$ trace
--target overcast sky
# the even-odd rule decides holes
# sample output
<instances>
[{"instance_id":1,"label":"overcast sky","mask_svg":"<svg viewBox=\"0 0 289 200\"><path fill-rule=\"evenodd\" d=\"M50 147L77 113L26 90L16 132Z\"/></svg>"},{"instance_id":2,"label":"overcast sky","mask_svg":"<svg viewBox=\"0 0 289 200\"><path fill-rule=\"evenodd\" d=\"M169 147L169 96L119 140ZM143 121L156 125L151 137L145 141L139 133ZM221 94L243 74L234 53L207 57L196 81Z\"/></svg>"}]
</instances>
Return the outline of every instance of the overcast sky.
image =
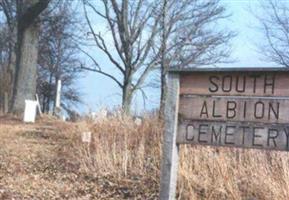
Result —
<instances>
[{"instance_id":1,"label":"overcast sky","mask_svg":"<svg viewBox=\"0 0 289 200\"><path fill-rule=\"evenodd\" d=\"M258 0L222 0L223 4L227 7L228 12L233 15L219 26L226 28L228 28L239 33L232 43L232 57L236 62L229 64L221 64L216 67L273 67L277 65L265 61L257 51L256 44L264 42L262 36L254 27L258 26L257 21L252 14L249 13L250 8L255 11L259 9ZM80 107L80 112L86 112L90 110L95 111L103 107L112 108L121 104L121 95L120 90L116 84L109 79L101 75L95 73L87 72L83 78L79 80L79 87L83 94L84 105ZM147 88L146 91L147 98L145 102L145 109L152 109L158 107L159 97L159 89ZM137 113L144 109L144 104L142 96L138 94L134 101L133 108ZM105 66L110 69L113 66L100 54L96 53L97 58L102 66ZM101 29L104 24L97 22L97 26Z\"/></svg>"}]
</instances>

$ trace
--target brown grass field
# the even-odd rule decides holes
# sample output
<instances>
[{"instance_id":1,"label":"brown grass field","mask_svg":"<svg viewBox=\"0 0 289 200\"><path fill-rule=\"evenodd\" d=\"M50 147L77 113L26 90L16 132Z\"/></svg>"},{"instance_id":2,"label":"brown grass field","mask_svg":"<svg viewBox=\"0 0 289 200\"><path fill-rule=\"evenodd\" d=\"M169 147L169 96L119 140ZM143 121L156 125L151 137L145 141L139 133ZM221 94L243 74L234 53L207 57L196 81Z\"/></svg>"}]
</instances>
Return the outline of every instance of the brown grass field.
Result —
<instances>
[{"instance_id":1,"label":"brown grass field","mask_svg":"<svg viewBox=\"0 0 289 200\"><path fill-rule=\"evenodd\" d=\"M161 152L162 124L154 117L150 116L146 118L142 125L137 125L128 117L112 117L95 122L87 121L73 123L69 122L63 122L47 117L40 119L34 124L24 124L17 118L0 116L0 199L109 199L158 199ZM178 180L177 199L213 199L276 200L289 199L289 155L285 152L220 148L193 146L188 146L182 145L180 153L180 160ZM93 134L92 142L88 145L81 141L81 132L91 130Z\"/></svg>"}]
</instances>

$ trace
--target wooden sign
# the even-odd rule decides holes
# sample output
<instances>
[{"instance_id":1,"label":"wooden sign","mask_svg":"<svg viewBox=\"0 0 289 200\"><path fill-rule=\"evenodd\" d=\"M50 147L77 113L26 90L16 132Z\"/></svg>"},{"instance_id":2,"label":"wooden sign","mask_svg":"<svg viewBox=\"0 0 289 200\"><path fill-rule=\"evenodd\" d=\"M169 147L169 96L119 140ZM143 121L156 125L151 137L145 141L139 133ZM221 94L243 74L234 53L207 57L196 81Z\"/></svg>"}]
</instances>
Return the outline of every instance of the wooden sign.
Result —
<instances>
[{"instance_id":1,"label":"wooden sign","mask_svg":"<svg viewBox=\"0 0 289 200\"><path fill-rule=\"evenodd\" d=\"M172 70L169 75L169 91L168 98L166 102L165 119L165 132L163 148L163 157L161 177L161 186L160 199L174 199L175 195L178 157L178 146L181 144L191 144L248 148L254 148L274 150L282 150L289 151L289 71L285 68L251 68L231 69L225 68L219 69L208 68L202 69Z\"/></svg>"},{"instance_id":2,"label":"wooden sign","mask_svg":"<svg viewBox=\"0 0 289 200\"><path fill-rule=\"evenodd\" d=\"M178 119L177 143L181 144L186 143L221 146L230 146L252 148L261 148L281 150L288 150L287 137L289 121L289 74L282 71L265 71L261 72L251 71L248 72L225 71L216 73L210 72L195 72L180 74L179 77L180 85ZM212 139L218 134L218 141ZM259 139L259 143L255 141Z\"/></svg>"}]
</instances>

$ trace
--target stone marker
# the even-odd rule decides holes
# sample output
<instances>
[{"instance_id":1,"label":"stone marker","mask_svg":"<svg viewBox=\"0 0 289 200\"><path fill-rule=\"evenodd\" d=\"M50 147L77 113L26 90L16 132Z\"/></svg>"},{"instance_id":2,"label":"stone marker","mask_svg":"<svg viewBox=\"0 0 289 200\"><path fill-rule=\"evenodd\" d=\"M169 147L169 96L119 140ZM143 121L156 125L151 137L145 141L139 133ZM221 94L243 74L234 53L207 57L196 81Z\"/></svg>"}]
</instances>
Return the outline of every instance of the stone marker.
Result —
<instances>
[{"instance_id":1,"label":"stone marker","mask_svg":"<svg viewBox=\"0 0 289 200\"><path fill-rule=\"evenodd\" d=\"M25 108L23 121L27 123L33 123L35 122L36 114L36 110L38 103L37 101L27 100L25 100Z\"/></svg>"},{"instance_id":2,"label":"stone marker","mask_svg":"<svg viewBox=\"0 0 289 200\"><path fill-rule=\"evenodd\" d=\"M87 131L88 132L82 132L81 138L83 143L90 143L91 141L91 132Z\"/></svg>"}]
</instances>

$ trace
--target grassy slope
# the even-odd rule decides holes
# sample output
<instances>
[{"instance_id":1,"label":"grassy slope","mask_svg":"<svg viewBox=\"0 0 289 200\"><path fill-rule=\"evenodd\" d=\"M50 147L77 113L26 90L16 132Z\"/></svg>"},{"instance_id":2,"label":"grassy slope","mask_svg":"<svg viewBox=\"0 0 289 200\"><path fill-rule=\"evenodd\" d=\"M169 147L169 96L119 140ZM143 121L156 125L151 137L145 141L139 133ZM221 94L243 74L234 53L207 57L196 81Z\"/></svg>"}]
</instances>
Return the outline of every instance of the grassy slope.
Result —
<instances>
[{"instance_id":1,"label":"grassy slope","mask_svg":"<svg viewBox=\"0 0 289 200\"><path fill-rule=\"evenodd\" d=\"M155 118L147 118L143 124L139 126L133 123L132 119L116 117L101 120L96 123L87 122L71 123L65 123L46 118L32 125L24 124L19 120L0 116L0 199L158 199L159 170L161 153L161 126ZM180 161L178 187L178 199L261 199L272 200L289 199L289 156L287 152L274 152L255 150L229 149L225 148L195 147L182 145L180 152ZM81 142L80 132L89 130L93 131L92 143L88 145Z\"/></svg>"},{"instance_id":2,"label":"grassy slope","mask_svg":"<svg viewBox=\"0 0 289 200\"><path fill-rule=\"evenodd\" d=\"M157 187L155 183L147 183L146 177L131 174L124 177L122 173L118 174L115 166L108 166L113 163L101 163L103 169L96 170L91 158L88 154L95 152L95 148L89 147L81 142L79 133L88 126L87 123L67 123L59 122L46 118L32 125L24 124L19 120L5 117L0 117L0 199L104 199L157 199ZM116 162L124 162L121 160L113 161L118 165ZM110 154L110 148L106 153L106 155ZM150 187L144 187L146 183ZM110 171L114 167L114 172ZM109 162L108 159L104 162Z\"/></svg>"},{"instance_id":3,"label":"grassy slope","mask_svg":"<svg viewBox=\"0 0 289 200\"><path fill-rule=\"evenodd\" d=\"M58 133L61 128L49 123L41 123L34 125L26 125L16 120L12 120L2 119L0 123L0 193L0 197L3 199L10 199L14 198L19 199L30 198L41 199L60 199L68 196L72 197L76 192L86 189L79 183L74 183L79 177L71 170L66 169L67 161L59 155L61 149L67 142L65 136Z\"/></svg>"}]
</instances>

